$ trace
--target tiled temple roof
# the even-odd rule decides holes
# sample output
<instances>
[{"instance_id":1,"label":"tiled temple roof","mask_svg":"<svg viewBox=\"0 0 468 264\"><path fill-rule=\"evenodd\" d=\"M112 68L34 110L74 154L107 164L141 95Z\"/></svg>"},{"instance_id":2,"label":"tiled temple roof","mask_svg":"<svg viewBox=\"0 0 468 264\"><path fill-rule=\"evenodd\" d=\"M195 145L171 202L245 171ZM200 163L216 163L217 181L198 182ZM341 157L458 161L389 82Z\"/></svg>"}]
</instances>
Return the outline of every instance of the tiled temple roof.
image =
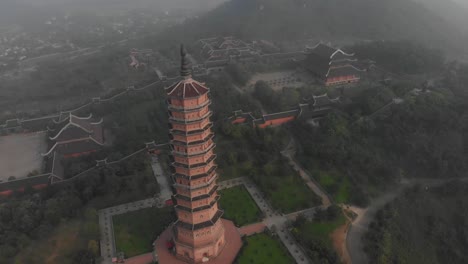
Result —
<instances>
[{"instance_id":1,"label":"tiled temple roof","mask_svg":"<svg viewBox=\"0 0 468 264\"><path fill-rule=\"evenodd\" d=\"M366 70L361 70L351 65L345 65L343 66L330 68L326 75L326 77L330 78L343 76L354 75L358 76L363 72Z\"/></svg>"}]
</instances>

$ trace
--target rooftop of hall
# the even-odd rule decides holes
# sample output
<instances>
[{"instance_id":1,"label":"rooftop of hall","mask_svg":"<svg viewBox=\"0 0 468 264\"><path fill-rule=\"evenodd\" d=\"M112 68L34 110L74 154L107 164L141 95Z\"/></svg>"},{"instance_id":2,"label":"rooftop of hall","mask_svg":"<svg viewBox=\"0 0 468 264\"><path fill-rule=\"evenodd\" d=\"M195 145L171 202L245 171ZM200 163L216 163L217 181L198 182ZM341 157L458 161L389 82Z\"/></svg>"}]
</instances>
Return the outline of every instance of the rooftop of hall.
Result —
<instances>
[{"instance_id":1,"label":"rooftop of hall","mask_svg":"<svg viewBox=\"0 0 468 264\"><path fill-rule=\"evenodd\" d=\"M348 76L353 75L358 76L367 70L363 70L359 69L352 65L348 64L349 65L338 66L340 67L334 67L329 69L326 75L327 78L331 78L343 76Z\"/></svg>"},{"instance_id":2,"label":"rooftop of hall","mask_svg":"<svg viewBox=\"0 0 468 264\"><path fill-rule=\"evenodd\" d=\"M103 119L94 119L91 113L88 117L79 117L69 113L67 117L61 118L57 120L54 120L54 123L52 127L48 127L49 130L50 140L56 141L59 140L67 140L72 139L77 137L81 137L84 135L88 135L97 141L103 143L102 126Z\"/></svg>"},{"instance_id":3,"label":"rooftop of hall","mask_svg":"<svg viewBox=\"0 0 468 264\"><path fill-rule=\"evenodd\" d=\"M333 59L339 59L352 57L355 55L353 54L349 54L338 48L335 48L330 45L325 44L321 42L319 42L319 43L312 47L306 47L306 52L310 54L313 54L330 60Z\"/></svg>"}]
</instances>

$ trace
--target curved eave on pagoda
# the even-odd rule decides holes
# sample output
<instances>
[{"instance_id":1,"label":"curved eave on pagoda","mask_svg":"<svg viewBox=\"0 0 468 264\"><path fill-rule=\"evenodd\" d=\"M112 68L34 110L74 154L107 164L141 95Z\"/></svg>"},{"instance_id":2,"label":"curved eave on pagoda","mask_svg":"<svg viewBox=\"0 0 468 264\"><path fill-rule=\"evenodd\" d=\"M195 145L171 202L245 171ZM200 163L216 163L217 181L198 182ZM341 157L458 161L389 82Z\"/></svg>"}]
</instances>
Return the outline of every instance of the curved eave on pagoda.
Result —
<instances>
[{"instance_id":1,"label":"curved eave on pagoda","mask_svg":"<svg viewBox=\"0 0 468 264\"><path fill-rule=\"evenodd\" d=\"M204 133L207 129L209 129L213 127L213 123L211 122L209 122L204 128L195 130L188 131L186 130L180 130L172 128L170 128L170 132L171 134L184 135L196 135Z\"/></svg>"},{"instance_id":2,"label":"curved eave on pagoda","mask_svg":"<svg viewBox=\"0 0 468 264\"><path fill-rule=\"evenodd\" d=\"M169 100L166 101L169 111L182 113L186 113L195 112L200 110L207 106L210 106L211 104L211 100L208 100L204 103L200 105L194 106L196 107L192 107L184 106L186 107L180 106L176 106L171 104Z\"/></svg>"},{"instance_id":3,"label":"curved eave on pagoda","mask_svg":"<svg viewBox=\"0 0 468 264\"><path fill-rule=\"evenodd\" d=\"M166 92L169 99L195 99L208 93L211 90L204 85L198 82L191 78L187 78L180 81L166 88Z\"/></svg>"},{"instance_id":4,"label":"curved eave on pagoda","mask_svg":"<svg viewBox=\"0 0 468 264\"><path fill-rule=\"evenodd\" d=\"M177 220L175 223L176 226L187 230L196 230L212 226L219 220L224 213L224 211L220 210L218 210L211 220L209 220L205 222L197 224L191 224L183 222L184 221Z\"/></svg>"},{"instance_id":5,"label":"curved eave on pagoda","mask_svg":"<svg viewBox=\"0 0 468 264\"><path fill-rule=\"evenodd\" d=\"M204 162L199 163L195 164L187 164L174 162L170 165L177 167L187 169L191 169L208 166L211 162L215 160L217 156L218 155L214 154Z\"/></svg>"},{"instance_id":6,"label":"curved eave on pagoda","mask_svg":"<svg viewBox=\"0 0 468 264\"><path fill-rule=\"evenodd\" d=\"M195 123L200 122L212 116L212 112L210 111L208 111L204 116L191 119L176 118L171 116L169 117L169 121L174 123L183 124L183 125Z\"/></svg>"},{"instance_id":7,"label":"curved eave on pagoda","mask_svg":"<svg viewBox=\"0 0 468 264\"><path fill-rule=\"evenodd\" d=\"M205 150L194 152L189 153L179 152L175 150L171 150L171 153L180 157L195 157L207 154L210 150L213 150L216 146L216 144L214 142L213 144L205 149Z\"/></svg>"},{"instance_id":8,"label":"curved eave on pagoda","mask_svg":"<svg viewBox=\"0 0 468 264\"><path fill-rule=\"evenodd\" d=\"M187 142L176 140L172 140L169 142L173 145L188 147L203 145L205 143L214 138L215 134L212 132L211 132L204 138L200 140L195 141Z\"/></svg>"},{"instance_id":9,"label":"curved eave on pagoda","mask_svg":"<svg viewBox=\"0 0 468 264\"><path fill-rule=\"evenodd\" d=\"M208 177L217 169L217 165L213 165L206 173L202 173L191 176L185 174L179 173L174 173L171 175L175 178L179 178L189 180L194 180L206 177ZM187 186L189 186L188 184Z\"/></svg>"}]
</instances>

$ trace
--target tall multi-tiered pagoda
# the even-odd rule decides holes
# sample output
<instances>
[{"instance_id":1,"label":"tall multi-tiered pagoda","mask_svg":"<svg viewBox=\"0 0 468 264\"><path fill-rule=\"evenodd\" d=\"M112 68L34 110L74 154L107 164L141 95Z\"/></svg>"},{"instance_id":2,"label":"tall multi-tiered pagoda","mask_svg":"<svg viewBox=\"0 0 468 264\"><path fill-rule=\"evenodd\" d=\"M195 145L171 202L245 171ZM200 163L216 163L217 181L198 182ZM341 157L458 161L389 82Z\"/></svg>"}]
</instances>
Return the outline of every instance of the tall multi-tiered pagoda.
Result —
<instances>
[{"instance_id":1,"label":"tall multi-tiered pagoda","mask_svg":"<svg viewBox=\"0 0 468 264\"><path fill-rule=\"evenodd\" d=\"M212 113L209 108L211 102L209 96L209 89L203 84L191 78L191 68L188 61L185 49L181 47L182 62L181 67L181 74L182 80L165 89L168 97L169 120L172 154L174 162L172 163L173 171L175 208L177 219L173 226L172 241L175 245L174 256L180 260L190 263L206 262L219 257L221 251L225 251L226 240L225 233L225 220L220 219L223 213L218 207L219 200L215 159L212 126L210 119ZM165 258L160 257L159 262L164 264ZM164 252L157 252L160 256L164 256ZM169 263L175 263L174 260L166 260ZM232 223L226 224L232 226Z\"/></svg>"}]
</instances>

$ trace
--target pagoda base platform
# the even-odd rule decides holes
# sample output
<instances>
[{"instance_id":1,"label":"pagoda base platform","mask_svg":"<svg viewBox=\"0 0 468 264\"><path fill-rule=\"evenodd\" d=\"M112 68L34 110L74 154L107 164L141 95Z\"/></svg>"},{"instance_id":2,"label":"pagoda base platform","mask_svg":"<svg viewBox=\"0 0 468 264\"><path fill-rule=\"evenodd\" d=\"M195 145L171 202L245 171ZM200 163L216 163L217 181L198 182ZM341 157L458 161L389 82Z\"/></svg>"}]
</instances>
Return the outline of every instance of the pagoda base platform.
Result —
<instances>
[{"instance_id":1,"label":"pagoda base platform","mask_svg":"<svg viewBox=\"0 0 468 264\"><path fill-rule=\"evenodd\" d=\"M225 239L226 243L220 254L215 258L209 260L205 263L214 264L226 264L233 263L242 246L242 243L239 231L234 225L232 221L222 219L225 231ZM162 233L155 243L155 250L158 257L158 263L163 264L186 264L189 263L178 258L174 255L172 251L167 248L167 242L173 240L172 225Z\"/></svg>"}]
</instances>

